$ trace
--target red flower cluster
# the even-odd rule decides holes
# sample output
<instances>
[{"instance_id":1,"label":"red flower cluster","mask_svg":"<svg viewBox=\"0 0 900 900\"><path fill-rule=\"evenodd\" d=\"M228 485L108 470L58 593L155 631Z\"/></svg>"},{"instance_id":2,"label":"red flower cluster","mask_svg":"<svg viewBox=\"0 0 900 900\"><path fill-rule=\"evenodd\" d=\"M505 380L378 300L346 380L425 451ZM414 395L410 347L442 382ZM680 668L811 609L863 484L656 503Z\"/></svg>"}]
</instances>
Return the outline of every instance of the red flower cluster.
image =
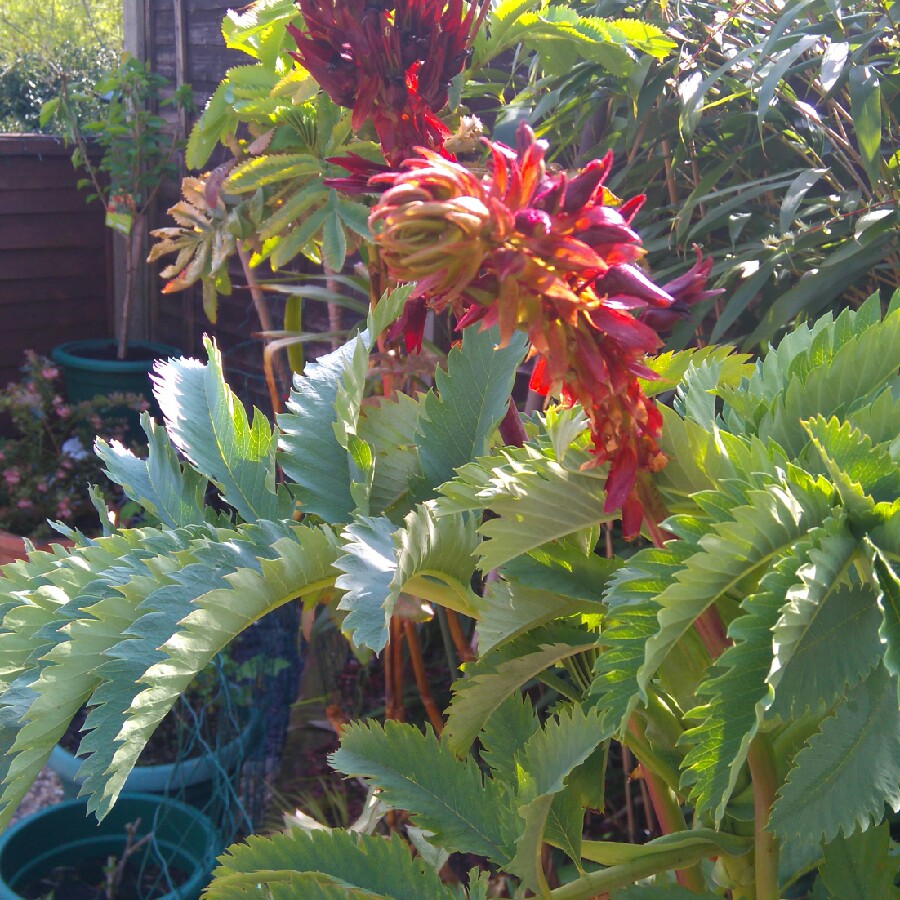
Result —
<instances>
[{"instance_id":1,"label":"red flower cluster","mask_svg":"<svg viewBox=\"0 0 900 900\"><path fill-rule=\"evenodd\" d=\"M356 131L371 118L389 166L396 167L420 146L439 151L450 132L435 114L446 104L450 82L464 66L472 40L491 0L473 0L465 11L461 0L297 0L307 31L291 26L287 27L299 47L294 56L338 105L353 109L352 126Z\"/></svg>"},{"instance_id":2,"label":"red flower cluster","mask_svg":"<svg viewBox=\"0 0 900 900\"><path fill-rule=\"evenodd\" d=\"M639 532L644 513L638 478L639 471L657 471L666 464L657 444L662 422L655 404L643 395L638 378L654 378L643 359L662 343L649 318L703 297L708 265L701 262L671 286L674 294L652 283L634 263L645 253L630 223L644 199L640 196L615 208L602 188L612 157L590 162L577 176L548 175L544 161L545 147L526 126L519 130L517 150L490 142L491 164L483 179L459 164L423 148L400 171L373 179L388 184L369 221L389 278L417 284L406 322L408 346L420 342L425 303L438 311L450 304L462 328L479 321L485 326L497 324L504 343L516 329L526 332L537 359L531 387L544 394L551 391L569 403L580 402L590 421L595 464L609 462L606 510L622 510L624 530L629 537Z\"/></svg>"}]
</instances>

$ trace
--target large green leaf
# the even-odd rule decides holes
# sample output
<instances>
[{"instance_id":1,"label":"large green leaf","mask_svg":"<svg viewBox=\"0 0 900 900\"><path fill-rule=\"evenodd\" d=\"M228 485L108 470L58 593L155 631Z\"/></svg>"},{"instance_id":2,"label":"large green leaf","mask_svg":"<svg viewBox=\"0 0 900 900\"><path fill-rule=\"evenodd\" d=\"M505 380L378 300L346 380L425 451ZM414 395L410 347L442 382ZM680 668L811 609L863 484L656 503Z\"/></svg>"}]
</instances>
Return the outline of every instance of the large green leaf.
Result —
<instances>
[{"instance_id":1,"label":"large green leaf","mask_svg":"<svg viewBox=\"0 0 900 900\"><path fill-rule=\"evenodd\" d=\"M585 712L577 705L572 705L558 716L547 721L526 743L517 756L520 806L519 811L525 823L517 844L516 855L509 865L509 870L520 876L527 887L545 894L548 888L541 861L544 834L554 797L564 789L566 779L574 769L589 757L603 738L599 715L596 711Z\"/></svg>"},{"instance_id":2,"label":"large green leaf","mask_svg":"<svg viewBox=\"0 0 900 900\"><path fill-rule=\"evenodd\" d=\"M832 715L824 720L821 729L798 754L772 809L769 826L780 840L811 844L833 840L840 832L850 836L857 828L867 828L882 821L886 802L895 810L900 809L900 713L898 709L896 680L880 666L869 678L854 687Z\"/></svg>"},{"instance_id":3,"label":"large green leaf","mask_svg":"<svg viewBox=\"0 0 900 900\"><path fill-rule=\"evenodd\" d=\"M582 471L579 467L583 454L569 453L563 465L550 458L551 449L528 444L521 448L505 448L495 456L483 458L460 469L456 478L441 487L442 498L437 501L438 514L452 511L489 508L496 517L484 522L480 531L487 540L479 548L483 569L495 568L550 541L565 537L613 518L604 511L606 468L599 468Z\"/></svg>"},{"instance_id":4,"label":"large green leaf","mask_svg":"<svg viewBox=\"0 0 900 900\"><path fill-rule=\"evenodd\" d=\"M100 669L106 658L104 654L121 640L122 634L139 616L140 591L128 592L124 588L135 581L148 590L176 566L172 555L187 546L196 532L188 529L167 532L145 529L116 533L61 557L42 554L0 581L0 591L9 591L0 639L4 663L1 706L19 715L3 715L2 745L8 750L0 768L3 777L2 818L7 820L79 708L101 682ZM34 578L30 586L16 586L16 576Z\"/></svg>"},{"instance_id":5,"label":"large green leaf","mask_svg":"<svg viewBox=\"0 0 900 900\"><path fill-rule=\"evenodd\" d=\"M238 568L224 576L228 587L212 589L198 597L190 614L179 622L177 631L161 647L167 658L150 666L141 679L143 689L134 700L117 738L121 743L115 752L104 791L98 802L98 811L104 815L114 801L135 761L155 728L196 674L239 633L266 614L293 599L301 598L311 603L319 602L323 592L332 586L336 575L333 564L337 554L337 540L329 530L293 525L289 536L279 538L272 543L272 559L261 559L259 568Z\"/></svg>"},{"instance_id":6,"label":"large green leaf","mask_svg":"<svg viewBox=\"0 0 900 900\"><path fill-rule=\"evenodd\" d=\"M420 505L405 517L403 526L397 528L386 518L369 519L361 517L344 531L346 553L335 564L344 574L339 577L337 586L346 592L338 607L348 612L343 626L356 644L380 651L387 643L389 622L402 591L427 601L435 602L471 616L480 602L469 585L475 568L474 551L478 541L473 518L460 514L436 518L428 505Z\"/></svg>"},{"instance_id":7,"label":"large green leaf","mask_svg":"<svg viewBox=\"0 0 900 900\"><path fill-rule=\"evenodd\" d=\"M165 431L149 415L143 414L142 422L148 441L148 457L140 460L126 447L115 441L108 443L99 437L95 445L96 453L103 462L108 476L122 486L127 496L137 502L167 526L173 528L202 523L211 519L212 511L203 505L207 481L205 477L188 465L181 464Z\"/></svg>"},{"instance_id":8,"label":"large green leaf","mask_svg":"<svg viewBox=\"0 0 900 900\"><path fill-rule=\"evenodd\" d=\"M212 900L224 900L259 892L265 884L276 898L303 897L312 900L336 900L352 897L379 897L386 898L415 897L424 900L448 900L455 895L440 883L436 873L420 859L410 854L408 845L395 834L390 838L339 831L324 832L295 829L288 832L266 836L252 835L244 843L231 846L221 857L206 895ZM320 880L298 878L302 873L323 876ZM287 893L278 893L279 886L287 887Z\"/></svg>"},{"instance_id":9,"label":"large green leaf","mask_svg":"<svg viewBox=\"0 0 900 900\"><path fill-rule=\"evenodd\" d=\"M281 429L279 463L286 476L294 482L293 489L304 511L332 523L348 523L357 504L351 493L352 475L350 458L334 430L339 414L335 405L346 374L357 365L362 352L368 353L369 340L367 332L352 339L340 348L307 365L304 375L296 377L287 406L288 412L278 416L278 424Z\"/></svg>"},{"instance_id":10,"label":"large green leaf","mask_svg":"<svg viewBox=\"0 0 900 900\"><path fill-rule=\"evenodd\" d=\"M330 763L343 774L369 779L382 793L383 799L392 806L408 810L417 826L432 832L430 841L449 850L477 853L504 865L510 858L511 836L518 830L518 816L507 804L502 788L491 779L484 778L476 762L470 756L460 760L427 728L424 734L412 726L390 721L380 725L371 721L351 724L342 731L340 749L331 755Z\"/></svg>"},{"instance_id":11,"label":"large green leaf","mask_svg":"<svg viewBox=\"0 0 900 900\"><path fill-rule=\"evenodd\" d=\"M289 518L294 505L283 487L276 488L275 467L275 445L270 425L257 409L250 424L243 406L223 378L221 355L211 340L205 339L209 362L205 365L190 359L170 360L160 365L156 379L156 394L165 418L169 437L199 471L217 486L225 499L245 521Z\"/></svg>"},{"instance_id":12,"label":"large green leaf","mask_svg":"<svg viewBox=\"0 0 900 900\"><path fill-rule=\"evenodd\" d=\"M647 548L630 558L627 565L614 574L605 598L610 610L602 631L601 650L597 657L591 692L601 710L605 713L608 731L623 731L632 712L640 699L637 677L644 660L646 642L658 629L658 605L654 598L666 589L692 550L686 543L672 542L663 549Z\"/></svg>"},{"instance_id":13,"label":"large green leaf","mask_svg":"<svg viewBox=\"0 0 900 900\"><path fill-rule=\"evenodd\" d=\"M581 629L557 625L536 629L522 638L484 656L468 670L468 677L456 683L456 692L448 710L447 722L443 738L456 753L465 753L487 721L508 696L547 669L596 644L596 636Z\"/></svg>"},{"instance_id":14,"label":"large green leaf","mask_svg":"<svg viewBox=\"0 0 900 900\"><path fill-rule=\"evenodd\" d=\"M516 371L525 354L525 339L518 331L504 348L498 347L498 333L496 329L481 330L472 327L464 332L462 347L453 349L448 356L446 371L438 370L435 377L436 393L428 393L417 426L416 441L423 478L412 488L417 499L428 499L439 485L453 477L456 469L486 452L488 438L506 413Z\"/></svg>"},{"instance_id":15,"label":"large green leaf","mask_svg":"<svg viewBox=\"0 0 900 900\"><path fill-rule=\"evenodd\" d=\"M330 523L349 523L355 509L366 515L374 476L372 448L361 435L360 417L370 350L375 337L399 315L411 290L410 286L402 286L384 294L368 316L368 328L336 350L308 365L303 376L295 376L293 389L287 404L288 411L277 418L281 430L279 462L286 476L294 482L293 489L304 512L316 515Z\"/></svg>"},{"instance_id":16,"label":"large green leaf","mask_svg":"<svg viewBox=\"0 0 900 900\"><path fill-rule=\"evenodd\" d=\"M681 742L690 748L684 758L682 784L691 787L691 797L699 814L712 810L716 824L720 823L769 699L767 680L773 657L772 631L789 592L798 582L797 571L807 557L809 542L799 542L760 582L759 590L741 603L745 614L731 622L728 633L734 644L725 651L711 670L709 676L698 688L698 695L709 698L708 702L689 711L687 717L701 720L700 724L686 731Z\"/></svg>"},{"instance_id":17,"label":"large green leaf","mask_svg":"<svg viewBox=\"0 0 900 900\"><path fill-rule=\"evenodd\" d=\"M830 511L830 493L824 485L787 485L747 493L750 504L733 509L730 520L717 523L698 540L699 549L687 559L672 581L657 597L659 629L646 642L644 663L638 674L638 684L643 692L672 647L702 613L743 581L760 577L766 569L811 529L820 525Z\"/></svg>"},{"instance_id":18,"label":"large green leaf","mask_svg":"<svg viewBox=\"0 0 900 900\"><path fill-rule=\"evenodd\" d=\"M824 846L824 863L820 868L819 875L833 898L867 897L889 899L898 897L900 890L895 885L895 878L900 868L900 861L891 852L891 840L889 823L885 821L881 825L857 831L849 836L837 838Z\"/></svg>"},{"instance_id":19,"label":"large green leaf","mask_svg":"<svg viewBox=\"0 0 900 900\"><path fill-rule=\"evenodd\" d=\"M862 581L851 568L859 559L860 544L842 520L836 519L826 524L815 540L797 574L800 580L786 595L787 602L773 630L775 653L768 681L774 690L774 698L766 715L797 719L807 713L822 714L853 685L863 679L881 662L882 652L878 631L881 620L877 594L868 580Z\"/></svg>"}]
</instances>

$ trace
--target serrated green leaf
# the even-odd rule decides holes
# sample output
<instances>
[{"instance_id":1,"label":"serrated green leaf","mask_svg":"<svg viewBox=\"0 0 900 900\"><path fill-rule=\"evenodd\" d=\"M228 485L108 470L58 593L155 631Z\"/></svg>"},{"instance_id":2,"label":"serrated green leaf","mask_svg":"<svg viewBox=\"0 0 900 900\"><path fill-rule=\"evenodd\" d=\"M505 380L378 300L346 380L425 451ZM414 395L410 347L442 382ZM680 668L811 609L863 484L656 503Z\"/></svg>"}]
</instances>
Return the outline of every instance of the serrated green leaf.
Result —
<instances>
[{"instance_id":1,"label":"serrated green leaf","mask_svg":"<svg viewBox=\"0 0 900 900\"><path fill-rule=\"evenodd\" d=\"M879 629L879 634L884 644L884 665L895 678L900 674L900 578L895 570L889 566L880 553L876 553L874 563L875 572L882 592L880 603L883 619Z\"/></svg>"},{"instance_id":2,"label":"serrated green leaf","mask_svg":"<svg viewBox=\"0 0 900 900\"><path fill-rule=\"evenodd\" d=\"M711 810L717 826L721 821L743 765L751 741L756 734L770 696L766 679L773 663L772 631L789 592L799 581L797 571L808 555L809 542L798 543L761 581L758 590L743 601L744 614L731 623L727 634L735 643L724 652L698 689L698 695L710 698L708 702L689 711L688 718L703 720L696 727L686 730L681 742L690 747L683 761L682 785L691 788L690 796L700 814Z\"/></svg>"},{"instance_id":3,"label":"serrated green leaf","mask_svg":"<svg viewBox=\"0 0 900 900\"><path fill-rule=\"evenodd\" d=\"M832 715L825 719L820 730L798 754L772 809L768 826L780 840L807 844L833 840L840 832L850 836L857 828L867 828L883 819L885 802L895 810L900 809L900 714L897 702L897 682L880 666L869 678L854 687Z\"/></svg>"},{"instance_id":4,"label":"serrated green leaf","mask_svg":"<svg viewBox=\"0 0 900 900\"><path fill-rule=\"evenodd\" d=\"M751 504L734 509L730 520L717 523L698 540L699 550L685 561L684 566L656 599L659 606L657 633L648 638L645 648L645 659L637 678L642 694L672 647L702 613L745 579L756 577L811 529L819 526L831 512L829 497L822 486L806 494L798 487L781 487L773 485L766 490L748 492L747 498Z\"/></svg>"},{"instance_id":5,"label":"serrated green leaf","mask_svg":"<svg viewBox=\"0 0 900 900\"><path fill-rule=\"evenodd\" d=\"M419 463L414 438L422 402L405 394L398 394L393 400L381 399L374 405L368 405L359 423L359 434L375 452L375 465L372 485L369 494L369 513L385 515L396 522L410 510L409 485L419 471Z\"/></svg>"},{"instance_id":6,"label":"serrated green leaf","mask_svg":"<svg viewBox=\"0 0 900 900\"><path fill-rule=\"evenodd\" d=\"M275 444L270 426L263 415L256 409L251 424L242 404L224 380L221 356L214 343L207 338L205 342L209 362L205 365L189 359L169 360L159 365L156 378L156 395L165 418L169 437L199 471L217 486L225 499L245 521L290 518L294 505L283 487L276 487L275 468Z\"/></svg>"},{"instance_id":7,"label":"serrated green leaf","mask_svg":"<svg viewBox=\"0 0 900 900\"><path fill-rule=\"evenodd\" d=\"M192 612L178 623L178 629L161 648L167 658L150 666L141 679L142 690L133 701L126 720L117 736L120 745L116 750L102 796L92 798L91 805L103 816L115 800L129 771L155 728L196 674L239 633L269 612L294 599L302 598L311 603L319 602L323 592L332 586L336 573L333 566L337 553L337 540L329 530L293 525L289 535L270 542L271 558L259 558L259 568L238 568L226 575L227 588L213 588L195 599ZM260 528L262 534L267 535L267 526Z\"/></svg>"},{"instance_id":8,"label":"serrated green leaf","mask_svg":"<svg viewBox=\"0 0 900 900\"><path fill-rule=\"evenodd\" d=\"M450 850L477 853L503 865L509 860L510 829L517 830L517 815L507 805L501 788L491 779L484 779L475 761L471 758L459 759L427 728L424 734L414 727L388 720L383 726L373 722L354 723L342 729L341 748L329 757L331 764L346 775L366 778L381 790L384 801L395 807L409 810L417 826L432 832L431 842Z\"/></svg>"},{"instance_id":9,"label":"serrated green leaf","mask_svg":"<svg viewBox=\"0 0 900 900\"><path fill-rule=\"evenodd\" d=\"M496 581L488 585L478 619L477 629L480 652L484 653L538 626L559 618L565 618L585 610L588 605L583 601L570 599L550 591L530 588L522 584Z\"/></svg>"},{"instance_id":10,"label":"serrated green leaf","mask_svg":"<svg viewBox=\"0 0 900 900\"><path fill-rule=\"evenodd\" d=\"M338 608L349 612L342 625L355 644L379 651L386 645L390 618L401 593L406 592L430 602L436 602L467 614L472 614L478 601L469 585L474 569L473 553L477 542L473 520L461 515L435 518L427 506L420 506L405 517L403 527L397 528L386 518L371 519L360 518L344 531L346 553L335 564L344 574L339 577L337 586L346 592Z\"/></svg>"},{"instance_id":11,"label":"serrated green leaf","mask_svg":"<svg viewBox=\"0 0 900 900\"><path fill-rule=\"evenodd\" d=\"M349 488L352 482L349 457L339 441L334 427L339 417L336 402L347 374L359 359L359 352L368 352L368 333L364 332L339 348L308 365L305 374L295 377L286 412L277 418L281 430L279 463L286 476L294 482L294 490L303 510L335 523L349 521L356 504Z\"/></svg>"},{"instance_id":12,"label":"serrated green leaf","mask_svg":"<svg viewBox=\"0 0 900 900\"><path fill-rule=\"evenodd\" d=\"M900 868L900 860L891 853L891 841L889 823L885 820L879 826L857 831L847 837L837 838L824 846L824 864L820 867L819 875L833 898L867 897L888 899L900 896L900 890L895 885L895 878Z\"/></svg>"},{"instance_id":13,"label":"serrated green leaf","mask_svg":"<svg viewBox=\"0 0 900 900\"><path fill-rule=\"evenodd\" d=\"M497 781L515 785L517 779L517 765L515 756L539 728L540 724L529 698L524 694L512 693L498 706L487 722L480 736L482 759L491 769Z\"/></svg>"},{"instance_id":14,"label":"serrated green leaf","mask_svg":"<svg viewBox=\"0 0 900 900\"><path fill-rule=\"evenodd\" d=\"M438 486L453 477L457 468L485 453L488 438L506 413L516 370L525 354L525 338L517 332L506 347L499 348L497 329L467 329L464 333L462 347L453 349L448 356L446 372L439 369L435 377L436 393L429 393L424 402L416 434L416 440L423 479L413 487L414 496L426 500Z\"/></svg>"},{"instance_id":15,"label":"serrated green leaf","mask_svg":"<svg viewBox=\"0 0 900 900\"><path fill-rule=\"evenodd\" d=\"M604 511L606 469L602 467L581 471L579 455L572 453L568 454L566 465L561 465L536 446L528 444L522 448L506 448L497 454L462 467L456 478L441 486L442 497L436 507L439 514L468 509L477 510L490 508L496 517L484 522L480 531L487 540L479 548L483 569L496 568L553 540L565 537L614 517Z\"/></svg>"},{"instance_id":16,"label":"serrated green leaf","mask_svg":"<svg viewBox=\"0 0 900 900\"><path fill-rule=\"evenodd\" d=\"M231 193L246 193L269 185L303 176L321 174L321 161L307 154L297 153L270 153L257 157L253 157L238 164L231 172L223 185L225 190Z\"/></svg>"},{"instance_id":17,"label":"serrated green leaf","mask_svg":"<svg viewBox=\"0 0 900 900\"><path fill-rule=\"evenodd\" d=\"M846 693L846 689L864 678L881 662L882 650L878 632L881 617L876 594L870 583L861 581L851 568L858 559L861 545L842 520L832 520L816 535L805 562L797 571L800 582L785 594L787 602L773 631L775 653L768 681L775 693L767 715L796 719L808 712L820 714Z\"/></svg>"},{"instance_id":18,"label":"serrated green leaf","mask_svg":"<svg viewBox=\"0 0 900 900\"><path fill-rule=\"evenodd\" d=\"M469 677L456 683L456 692L447 713L447 721L443 737L448 746L460 754L466 751L494 712L508 696L545 670L596 644L595 635L570 627L563 632L548 628L535 631L516 642L485 656L471 669ZM552 642L552 636L565 633L569 639L564 642Z\"/></svg>"},{"instance_id":19,"label":"serrated green leaf","mask_svg":"<svg viewBox=\"0 0 900 900\"><path fill-rule=\"evenodd\" d=\"M261 884L286 885L299 891L276 896L310 897L318 900L319 894L306 892L307 886L316 884L315 880L294 882L286 875L303 873L324 876L321 898L374 897L394 898L406 896L432 900L450 900L454 894L441 884L436 873L411 854L407 845L396 834L389 838L341 831L323 832L294 829L287 832L265 836L251 835L244 843L231 846L220 859L206 895L214 900L225 900L250 893L258 894ZM332 893L331 885L339 885L340 893Z\"/></svg>"},{"instance_id":20,"label":"serrated green leaf","mask_svg":"<svg viewBox=\"0 0 900 900\"><path fill-rule=\"evenodd\" d=\"M99 437L95 444L95 451L105 466L106 473L110 479L121 486L128 497L138 503L166 525L173 528L209 521L212 511L206 509L204 501L207 479L189 466L182 465L164 430L145 413L141 419L148 441L148 457L140 460L130 449L115 441L108 443Z\"/></svg>"},{"instance_id":21,"label":"serrated green leaf","mask_svg":"<svg viewBox=\"0 0 900 900\"><path fill-rule=\"evenodd\" d=\"M517 844L516 855L509 865L509 870L522 878L525 885L544 894L549 890L541 863L541 852L547 820L556 795L563 790L566 779L574 769L588 758L603 739L600 715L595 711L584 712L580 706L574 705L548 721L530 737L517 756L520 806L519 811L526 823Z\"/></svg>"}]
</instances>

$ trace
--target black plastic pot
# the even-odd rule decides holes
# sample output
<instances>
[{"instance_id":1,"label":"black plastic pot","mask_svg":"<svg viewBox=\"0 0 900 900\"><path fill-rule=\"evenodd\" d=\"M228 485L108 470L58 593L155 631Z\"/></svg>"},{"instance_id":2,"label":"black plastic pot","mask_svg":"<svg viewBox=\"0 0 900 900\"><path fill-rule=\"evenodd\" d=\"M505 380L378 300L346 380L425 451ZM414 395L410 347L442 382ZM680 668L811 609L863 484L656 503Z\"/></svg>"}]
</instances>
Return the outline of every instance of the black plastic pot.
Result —
<instances>
[{"instance_id":1,"label":"black plastic pot","mask_svg":"<svg viewBox=\"0 0 900 900\"><path fill-rule=\"evenodd\" d=\"M136 871L151 865L160 870L184 873L183 883L174 885L160 879L155 900L197 900L210 877L217 853L222 849L216 832L209 820L196 809L160 795L122 794L107 817L100 823L88 813L85 800L67 801L40 811L22 820L0 836L0 900L16 900L23 895L18 892L48 877L58 868L82 865L89 859L120 858L126 845L126 826L140 819L134 841L151 832L154 836L133 854L132 864Z\"/></svg>"}]
</instances>

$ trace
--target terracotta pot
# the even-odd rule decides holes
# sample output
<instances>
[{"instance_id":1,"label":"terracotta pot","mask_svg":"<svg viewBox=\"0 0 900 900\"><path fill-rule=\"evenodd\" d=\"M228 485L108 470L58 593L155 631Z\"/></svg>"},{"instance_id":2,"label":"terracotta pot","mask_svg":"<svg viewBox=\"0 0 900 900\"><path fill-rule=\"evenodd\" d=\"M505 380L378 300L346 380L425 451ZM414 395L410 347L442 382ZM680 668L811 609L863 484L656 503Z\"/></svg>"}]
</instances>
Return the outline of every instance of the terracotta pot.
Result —
<instances>
[{"instance_id":1,"label":"terracotta pot","mask_svg":"<svg viewBox=\"0 0 900 900\"><path fill-rule=\"evenodd\" d=\"M21 537L5 531L0 531L0 565L27 558L27 552L25 546L25 539ZM34 542L36 549L48 550L52 544L59 544L65 547L73 547L73 542L61 536L47 541Z\"/></svg>"}]
</instances>

